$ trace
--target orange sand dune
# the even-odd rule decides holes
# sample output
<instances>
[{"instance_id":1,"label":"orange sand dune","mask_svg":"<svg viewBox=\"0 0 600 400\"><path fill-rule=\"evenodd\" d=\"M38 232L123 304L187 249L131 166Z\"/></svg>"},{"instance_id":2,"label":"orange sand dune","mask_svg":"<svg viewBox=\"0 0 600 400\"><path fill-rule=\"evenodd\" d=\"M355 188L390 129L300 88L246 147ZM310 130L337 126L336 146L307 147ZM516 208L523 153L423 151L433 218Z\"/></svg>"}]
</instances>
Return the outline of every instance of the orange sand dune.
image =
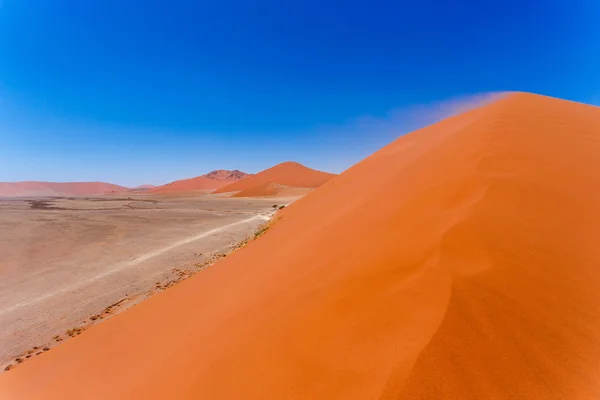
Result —
<instances>
[{"instance_id":1,"label":"orange sand dune","mask_svg":"<svg viewBox=\"0 0 600 400\"><path fill-rule=\"evenodd\" d=\"M285 197L291 197L302 196L314 189L312 188L293 187L269 182L264 183L236 193L231 197L278 197L276 198Z\"/></svg>"},{"instance_id":2,"label":"orange sand dune","mask_svg":"<svg viewBox=\"0 0 600 400\"><path fill-rule=\"evenodd\" d=\"M0 375L0 393L7 399L328 399L600 399L600 251L597 244L600 233L600 108L527 94L512 94L498 101L404 136L288 207L267 234L207 270L9 372Z\"/></svg>"},{"instance_id":3,"label":"orange sand dune","mask_svg":"<svg viewBox=\"0 0 600 400\"><path fill-rule=\"evenodd\" d=\"M249 196L264 196L273 195L276 190L277 185L283 185L291 187L314 188L322 185L336 175L311 169L295 162L285 162L260 172L255 175L249 176L239 181L218 189L215 193L221 193L238 191L245 194L238 193L238 196L248 197Z\"/></svg>"},{"instance_id":4,"label":"orange sand dune","mask_svg":"<svg viewBox=\"0 0 600 400\"><path fill-rule=\"evenodd\" d=\"M181 192L199 190L213 190L231 184L249 175L245 173L237 170L230 171L228 170L216 170L204 175L193 178L175 181L152 189L149 192L156 193L164 193Z\"/></svg>"},{"instance_id":5,"label":"orange sand dune","mask_svg":"<svg viewBox=\"0 0 600 400\"><path fill-rule=\"evenodd\" d=\"M128 191L128 188L121 186L108 183L98 182L65 182L63 183L49 182L25 181L27 182L0 182L0 197L7 196L19 196L23 197L28 196L81 196Z\"/></svg>"}]
</instances>

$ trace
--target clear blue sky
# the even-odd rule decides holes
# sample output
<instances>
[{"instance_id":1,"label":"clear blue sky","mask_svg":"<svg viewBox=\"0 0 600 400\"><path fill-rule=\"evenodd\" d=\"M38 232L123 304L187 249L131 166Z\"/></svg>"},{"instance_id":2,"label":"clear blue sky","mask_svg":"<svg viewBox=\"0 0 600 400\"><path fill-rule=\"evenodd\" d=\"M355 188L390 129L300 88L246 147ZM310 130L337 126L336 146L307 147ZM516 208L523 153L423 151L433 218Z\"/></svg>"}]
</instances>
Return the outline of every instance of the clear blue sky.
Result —
<instances>
[{"instance_id":1,"label":"clear blue sky","mask_svg":"<svg viewBox=\"0 0 600 400\"><path fill-rule=\"evenodd\" d=\"M252 173L284 160L296 160L314 168L339 172L413 127L415 109L420 119L440 101L482 92L511 90L528 91L590 103L600 103L600 5L597 0L414 1L242 0L171 1L106 0L98 1L36 0L0 0L0 181L35 180L68 181L98 180L130 185L160 183L201 174L216 168L239 169Z\"/></svg>"}]
</instances>

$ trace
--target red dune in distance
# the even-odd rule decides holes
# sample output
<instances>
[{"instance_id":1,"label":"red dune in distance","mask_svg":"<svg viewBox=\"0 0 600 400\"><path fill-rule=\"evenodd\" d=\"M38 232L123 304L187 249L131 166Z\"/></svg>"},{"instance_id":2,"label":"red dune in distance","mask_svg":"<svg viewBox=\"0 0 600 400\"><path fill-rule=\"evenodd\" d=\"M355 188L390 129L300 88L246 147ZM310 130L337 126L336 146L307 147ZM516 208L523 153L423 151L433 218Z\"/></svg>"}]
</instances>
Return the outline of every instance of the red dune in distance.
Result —
<instances>
[{"instance_id":1,"label":"red dune in distance","mask_svg":"<svg viewBox=\"0 0 600 400\"><path fill-rule=\"evenodd\" d=\"M165 193L182 192L200 190L214 190L230 184L248 176L246 173L236 170L231 171L227 170L216 170L204 175L193 178L175 181L161 186L155 187L149 191L152 193Z\"/></svg>"},{"instance_id":2,"label":"red dune in distance","mask_svg":"<svg viewBox=\"0 0 600 400\"><path fill-rule=\"evenodd\" d=\"M266 182L264 183L241 191L234 194L233 197L286 197L300 196L305 194L313 188L309 188L293 187L270 182Z\"/></svg>"},{"instance_id":3,"label":"red dune in distance","mask_svg":"<svg viewBox=\"0 0 600 400\"><path fill-rule=\"evenodd\" d=\"M268 232L212 267L0 376L0 393L7 399L267 399L600 399L599 359L600 355L600 257L597 240L600 235L600 108L530 94L514 93L485 106L445 120L402 137L289 206Z\"/></svg>"},{"instance_id":4,"label":"red dune in distance","mask_svg":"<svg viewBox=\"0 0 600 400\"><path fill-rule=\"evenodd\" d=\"M122 192L128 190L128 188L121 186L108 183L98 182L65 182L63 183L49 182L25 181L27 182L0 182L0 197L52 196L80 196Z\"/></svg>"},{"instance_id":5,"label":"red dune in distance","mask_svg":"<svg viewBox=\"0 0 600 400\"><path fill-rule=\"evenodd\" d=\"M238 192L235 196L262 196L273 195L276 191L276 185L283 185L291 187L304 188L314 188L322 185L337 175L315 170L295 162L285 162L275 166L216 190L215 193Z\"/></svg>"}]
</instances>

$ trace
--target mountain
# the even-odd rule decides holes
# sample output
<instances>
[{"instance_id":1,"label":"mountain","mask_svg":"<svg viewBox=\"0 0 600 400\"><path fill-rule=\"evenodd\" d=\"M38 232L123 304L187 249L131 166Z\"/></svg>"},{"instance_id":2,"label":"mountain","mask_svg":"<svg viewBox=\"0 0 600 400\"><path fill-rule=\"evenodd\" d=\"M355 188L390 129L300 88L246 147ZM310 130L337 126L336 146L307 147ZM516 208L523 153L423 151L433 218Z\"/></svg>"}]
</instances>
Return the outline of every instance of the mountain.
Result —
<instances>
[{"instance_id":1,"label":"mountain","mask_svg":"<svg viewBox=\"0 0 600 400\"><path fill-rule=\"evenodd\" d=\"M10 196L15 197L42 196L81 196L111 193L117 193L129 190L122 186L101 182L65 182L63 183L49 182L25 181L27 182L0 182L0 197Z\"/></svg>"},{"instance_id":2,"label":"mountain","mask_svg":"<svg viewBox=\"0 0 600 400\"><path fill-rule=\"evenodd\" d=\"M214 190L230 184L249 175L239 170L216 170L203 175L193 178L175 181L162 186L156 187L150 190L153 193L169 193L202 190Z\"/></svg>"},{"instance_id":3,"label":"mountain","mask_svg":"<svg viewBox=\"0 0 600 400\"><path fill-rule=\"evenodd\" d=\"M236 181L250 175L246 173L238 170L216 170L204 175L206 177L211 179L232 181Z\"/></svg>"},{"instance_id":4,"label":"mountain","mask_svg":"<svg viewBox=\"0 0 600 400\"><path fill-rule=\"evenodd\" d=\"M101 399L347 399L599 399L598 358L600 351L600 255L597 240L600 236L600 108L519 92L487 105L405 135L284 209L267 232L210 268L0 376L0 391L7 399L65 399L87 397Z\"/></svg>"},{"instance_id":5,"label":"mountain","mask_svg":"<svg viewBox=\"0 0 600 400\"><path fill-rule=\"evenodd\" d=\"M131 189L127 190L128 193L138 193L136 194L146 193L155 188L156 186L149 184L144 184Z\"/></svg>"},{"instance_id":6,"label":"mountain","mask_svg":"<svg viewBox=\"0 0 600 400\"><path fill-rule=\"evenodd\" d=\"M251 197L256 196L263 196L273 194L273 185L282 185L290 187L313 188L320 186L336 175L315 170L295 162L285 162L245 178L216 190L215 193L238 192L237 196Z\"/></svg>"}]
</instances>

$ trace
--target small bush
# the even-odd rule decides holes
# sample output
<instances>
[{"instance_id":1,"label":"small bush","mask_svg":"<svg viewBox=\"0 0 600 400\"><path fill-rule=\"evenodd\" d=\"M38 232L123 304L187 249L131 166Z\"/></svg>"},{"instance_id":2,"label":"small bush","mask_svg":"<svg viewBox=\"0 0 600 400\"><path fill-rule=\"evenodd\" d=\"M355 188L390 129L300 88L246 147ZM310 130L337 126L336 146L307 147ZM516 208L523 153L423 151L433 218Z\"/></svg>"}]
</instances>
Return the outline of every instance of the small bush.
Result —
<instances>
[{"instance_id":1,"label":"small bush","mask_svg":"<svg viewBox=\"0 0 600 400\"><path fill-rule=\"evenodd\" d=\"M282 209L285 208L285 205L281 205L279 208L280 211Z\"/></svg>"},{"instance_id":2,"label":"small bush","mask_svg":"<svg viewBox=\"0 0 600 400\"><path fill-rule=\"evenodd\" d=\"M278 204L277 206L276 204L272 206L275 210L276 209L278 208Z\"/></svg>"}]
</instances>

